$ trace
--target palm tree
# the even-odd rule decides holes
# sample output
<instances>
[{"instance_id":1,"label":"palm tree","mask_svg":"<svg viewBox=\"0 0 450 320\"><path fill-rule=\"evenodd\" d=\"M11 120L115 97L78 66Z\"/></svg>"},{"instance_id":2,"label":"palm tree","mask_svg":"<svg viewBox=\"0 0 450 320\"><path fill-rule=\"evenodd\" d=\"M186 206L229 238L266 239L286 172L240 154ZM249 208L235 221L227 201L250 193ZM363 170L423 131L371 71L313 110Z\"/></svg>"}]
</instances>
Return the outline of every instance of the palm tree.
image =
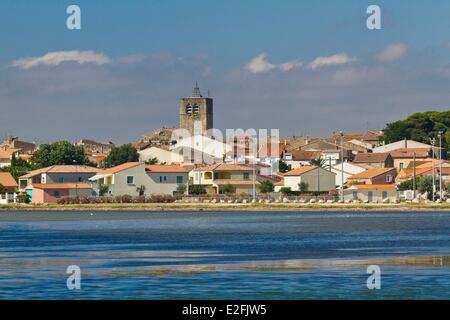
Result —
<instances>
[{"instance_id":1,"label":"palm tree","mask_svg":"<svg viewBox=\"0 0 450 320\"><path fill-rule=\"evenodd\" d=\"M143 196L145 192L146 188L144 185L140 185L142 186L136 188L136 190L139 194L139 196Z\"/></svg>"},{"instance_id":2,"label":"palm tree","mask_svg":"<svg viewBox=\"0 0 450 320\"><path fill-rule=\"evenodd\" d=\"M325 167L325 163L326 163L325 159L320 158L318 159L314 159L309 162L310 165L312 166L323 167L321 168Z\"/></svg>"}]
</instances>

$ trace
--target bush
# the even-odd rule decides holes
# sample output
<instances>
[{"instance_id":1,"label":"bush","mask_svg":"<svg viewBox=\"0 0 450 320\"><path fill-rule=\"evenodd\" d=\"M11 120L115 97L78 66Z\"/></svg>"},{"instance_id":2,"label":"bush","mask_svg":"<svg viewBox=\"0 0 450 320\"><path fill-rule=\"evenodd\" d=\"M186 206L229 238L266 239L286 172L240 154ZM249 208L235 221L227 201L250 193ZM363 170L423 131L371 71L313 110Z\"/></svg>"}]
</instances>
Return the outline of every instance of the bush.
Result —
<instances>
[{"instance_id":1,"label":"bush","mask_svg":"<svg viewBox=\"0 0 450 320\"><path fill-rule=\"evenodd\" d=\"M58 199L57 203L62 205L69 204L80 204L117 203L171 203L182 198L182 195L174 195L176 196L168 195L161 195L139 196L123 195L119 195L121 196L109 197L80 196L74 197L66 197Z\"/></svg>"}]
</instances>

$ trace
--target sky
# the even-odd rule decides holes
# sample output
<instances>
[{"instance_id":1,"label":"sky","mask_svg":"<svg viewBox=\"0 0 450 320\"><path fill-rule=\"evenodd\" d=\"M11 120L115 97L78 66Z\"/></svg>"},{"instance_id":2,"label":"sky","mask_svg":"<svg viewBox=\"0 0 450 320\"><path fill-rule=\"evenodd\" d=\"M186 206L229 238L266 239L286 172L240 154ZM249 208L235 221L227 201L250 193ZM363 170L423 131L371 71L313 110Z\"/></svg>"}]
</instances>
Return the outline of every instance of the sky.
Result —
<instances>
[{"instance_id":1,"label":"sky","mask_svg":"<svg viewBox=\"0 0 450 320\"><path fill-rule=\"evenodd\" d=\"M325 136L337 131L354 132L383 128L387 123L401 119L414 112L433 110L448 110L450 106L450 1L442 0L427 1L303 0L139 0L127 1L87 0L1 0L0 5L0 139L11 134L40 144L63 139L74 141L84 138L122 143L138 140L142 134L160 127L178 127L178 98L190 95L196 80L205 96L209 91L214 100L214 126L220 129L232 128L279 129L282 136L300 135ZM81 10L81 30L67 30L67 6L77 4ZM369 30L366 26L368 5L378 5L381 9L381 30Z\"/></svg>"}]
</instances>

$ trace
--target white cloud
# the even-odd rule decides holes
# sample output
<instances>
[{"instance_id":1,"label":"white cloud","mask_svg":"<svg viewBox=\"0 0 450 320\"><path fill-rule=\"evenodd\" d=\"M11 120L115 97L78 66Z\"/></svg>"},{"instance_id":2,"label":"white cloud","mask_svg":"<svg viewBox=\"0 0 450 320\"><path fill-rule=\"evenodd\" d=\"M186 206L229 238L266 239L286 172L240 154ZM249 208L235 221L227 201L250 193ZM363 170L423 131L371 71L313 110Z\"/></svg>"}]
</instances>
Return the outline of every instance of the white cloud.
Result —
<instances>
[{"instance_id":1,"label":"white cloud","mask_svg":"<svg viewBox=\"0 0 450 320\"><path fill-rule=\"evenodd\" d=\"M404 43L392 43L394 44L390 44L383 49L380 53L378 53L376 57L378 61L385 62L389 62L394 61L399 59L405 55L408 49L408 45Z\"/></svg>"},{"instance_id":2,"label":"white cloud","mask_svg":"<svg viewBox=\"0 0 450 320\"><path fill-rule=\"evenodd\" d=\"M97 53L93 51L75 51L62 51L50 52L42 56L36 57L32 57L15 60L12 65L21 69L25 69L25 70L41 65L52 66L56 66L64 62L75 62L80 64L91 63L99 65L110 63L111 59L102 53Z\"/></svg>"},{"instance_id":3,"label":"white cloud","mask_svg":"<svg viewBox=\"0 0 450 320\"><path fill-rule=\"evenodd\" d=\"M355 60L355 59L350 57L345 53L340 53L330 56L328 56L318 57L309 64L310 69L315 69L326 66L335 65L342 65L347 64Z\"/></svg>"},{"instance_id":4,"label":"white cloud","mask_svg":"<svg viewBox=\"0 0 450 320\"><path fill-rule=\"evenodd\" d=\"M303 62L299 60L294 60L283 63L278 66L282 72L283 71L286 72L291 70L297 68L301 67L303 64Z\"/></svg>"},{"instance_id":5,"label":"white cloud","mask_svg":"<svg viewBox=\"0 0 450 320\"><path fill-rule=\"evenodd\" d=\"M268 72L275 69L281 70L283 72L287 72L300 67L304 64L299 60L294 60L279 64L273 64L268 61L265 53L261 53L251 60L245 67L246 70L252 73L263 73Z\"/></svg>"}]
</instances>

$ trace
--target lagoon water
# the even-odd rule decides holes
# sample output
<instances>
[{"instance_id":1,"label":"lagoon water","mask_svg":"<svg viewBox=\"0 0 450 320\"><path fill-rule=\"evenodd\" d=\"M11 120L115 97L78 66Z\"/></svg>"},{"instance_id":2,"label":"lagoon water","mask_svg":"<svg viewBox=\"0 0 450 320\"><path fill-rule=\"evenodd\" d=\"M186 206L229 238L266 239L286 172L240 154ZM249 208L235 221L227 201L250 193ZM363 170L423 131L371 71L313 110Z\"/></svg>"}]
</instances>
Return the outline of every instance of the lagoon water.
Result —
<instances>
[{"instance_id":1,"label":"lagoon water","mask_svg":"<svg viewBox=\"0 0 450 320\"><path fill-rule=\"evenodd\" d=\"M0 299L450 299L450 213L429 212L367 213L343 212L74 212L0 212ZM369 290L366 285L368 265L377 264L381 269L381 290ZM71 264L81 268L81 290L68 290L66 269Z\"/></svg>"}]
</instances>

